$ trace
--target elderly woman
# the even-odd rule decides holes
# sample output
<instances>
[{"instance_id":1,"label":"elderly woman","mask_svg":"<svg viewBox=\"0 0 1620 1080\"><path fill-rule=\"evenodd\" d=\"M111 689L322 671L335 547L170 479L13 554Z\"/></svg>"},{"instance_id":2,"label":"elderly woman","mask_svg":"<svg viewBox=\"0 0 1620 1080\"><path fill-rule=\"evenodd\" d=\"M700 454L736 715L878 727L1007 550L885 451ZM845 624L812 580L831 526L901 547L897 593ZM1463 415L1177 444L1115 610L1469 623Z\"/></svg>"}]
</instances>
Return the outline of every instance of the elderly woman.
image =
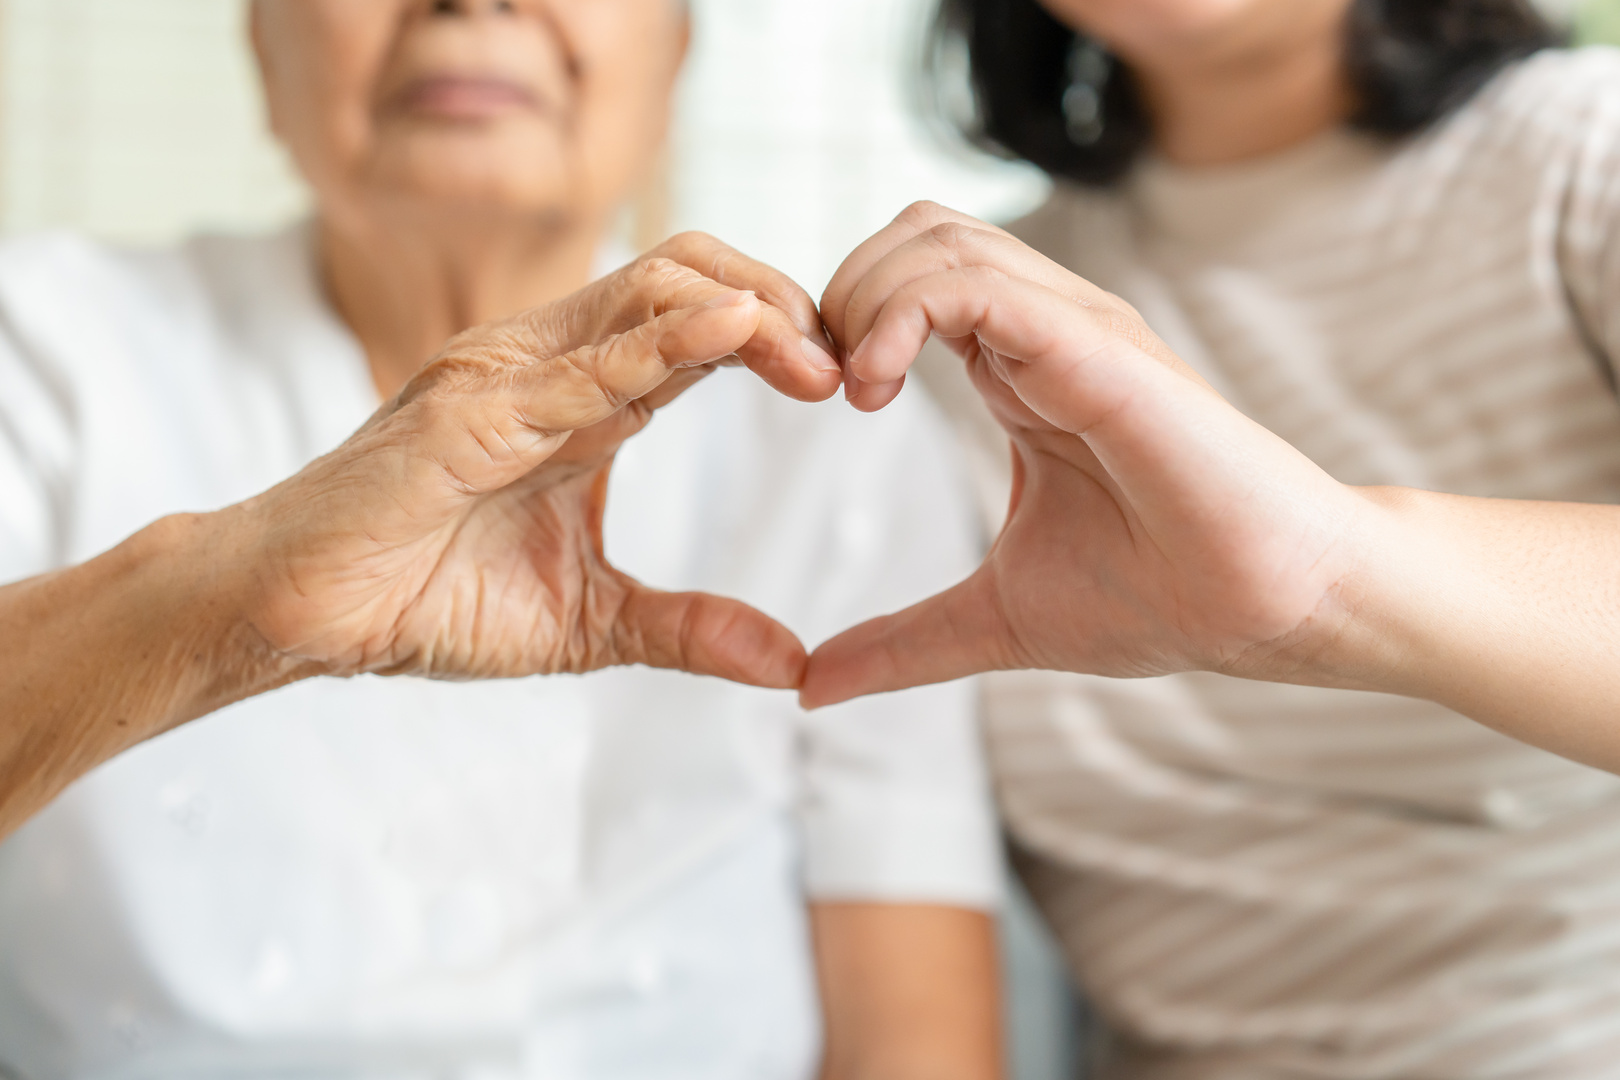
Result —
<instances>
[{"instance_id":1,"label":"elderly woman","mask_svg":"<svg viewBox=\"0 0 1620 1080\"><path fill-rule=\"evenodd\" d=\"M808 1077L819 1061L817 981L825 1011L824 1076L981 1077L997 1072L990 926L997 863L964 690L930 689L805 719L781 694L651 669L517 680L636 664L792 688L805 664L799 642L947 583L969 567L970 532L935 419L913 407L882 428L783 397L825 399L840 383L811 301L782 277L704 238L688 237L588 288L610 221L658 147L687 28L675 0L274 0L252 13L273 121L317 196L313 223L270 240L203 239L166 254L123 254L65 237L15 242L0 250L0 582L0 808L0 1072L33 1078L140 1076ZM658 592L606 562L604 550L650 582L735 596ZM730 371L694 385L709 367L736 355L759 375Z\"/></svg>"}]
</instances>

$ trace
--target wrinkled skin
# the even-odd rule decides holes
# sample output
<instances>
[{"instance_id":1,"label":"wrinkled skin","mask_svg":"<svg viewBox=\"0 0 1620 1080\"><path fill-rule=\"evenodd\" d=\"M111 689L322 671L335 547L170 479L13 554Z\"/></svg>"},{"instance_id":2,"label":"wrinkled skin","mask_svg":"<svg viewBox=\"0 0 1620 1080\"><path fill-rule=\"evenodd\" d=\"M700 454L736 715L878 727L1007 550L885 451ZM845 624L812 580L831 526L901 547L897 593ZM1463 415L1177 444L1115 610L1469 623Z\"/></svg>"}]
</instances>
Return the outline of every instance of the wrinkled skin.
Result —
<instances>
[{"instance_id":1,"label":"wrinkled skin","mask_svg":"<svg viewBox=\"0 0 1620 1080\"><path fill-rule=\"evenodd\" d=\"M796 319L813 318L812 301L782 276L702 236L686 236L568 299L457 337L342 448L231 513L253 574L246 617L277 661L333 674L377 672L469 679L587 671L618 664L649 664L775 687L797 686L805 655L795 637L769 618L735 601L699 595L670 595L647 588L610 566L601 550L603 502L614 453L652 414L718 363L742 362L794 397L825 396L825 375L809 365Z\"/></svg>"}]
</instances>

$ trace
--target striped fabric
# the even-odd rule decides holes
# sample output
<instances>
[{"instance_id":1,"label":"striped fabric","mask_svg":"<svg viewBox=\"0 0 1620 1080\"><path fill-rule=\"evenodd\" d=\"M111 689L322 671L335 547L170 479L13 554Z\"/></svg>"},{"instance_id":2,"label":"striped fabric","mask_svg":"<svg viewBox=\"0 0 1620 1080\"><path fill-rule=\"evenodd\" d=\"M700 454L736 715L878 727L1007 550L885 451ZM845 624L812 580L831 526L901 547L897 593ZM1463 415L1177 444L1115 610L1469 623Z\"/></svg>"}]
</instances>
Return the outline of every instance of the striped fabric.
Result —
<instances>
[{"instance_id":1,"label":"striped fabric","mask_svg":"<svg viewBox=\"0 0 1620 1080\"><path fill-rule=\"evenodd\" d=\"M1369 694L1254 684L1204 674L1131 682L1048 675L1006 675L990 682L991 741L1004 807L1035 892L1090 993L1121 1034L1110 1076L1140 1080L1269 1080L1273 1078L1620 1078L1620 779L1524 747L1431 704ZM1620 414L1606 357L1620 357L1620 52L1543 53L1506 73L1460 113L1420 139L1393 147L1339 132L1259 164L1186 173L1153 162L1114 195L1065 191L1016 230L1051 256L1125 297L1233 402L1347 483L1406 485L1482 496L1620 502Z\"/></svg>"}]
</instances>

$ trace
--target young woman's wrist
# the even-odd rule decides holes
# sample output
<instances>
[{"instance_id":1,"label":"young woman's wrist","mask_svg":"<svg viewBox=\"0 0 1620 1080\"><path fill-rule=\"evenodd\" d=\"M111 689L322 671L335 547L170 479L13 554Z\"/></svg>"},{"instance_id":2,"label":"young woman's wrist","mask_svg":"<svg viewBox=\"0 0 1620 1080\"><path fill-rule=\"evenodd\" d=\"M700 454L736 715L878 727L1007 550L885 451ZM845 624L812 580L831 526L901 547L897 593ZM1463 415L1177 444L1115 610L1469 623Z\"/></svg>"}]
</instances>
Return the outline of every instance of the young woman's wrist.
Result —
<instances>
[{"instance_id":1,"label":"young woman's wrist","mask_svg":"<svg viewBox=\"0 0 1620 1080\"><path fill-rule=\"evenodd\" d=\"M1474 569L1433 525L1429 493L1392 486L1349 489L1360 505L1344 537L1346 572L1333 590L1314 629L1296 653L1297 669L1285 681L1438 700L1448 696L1445 674L1455 669L1448 651L1457 638L1459 613L1467 609L1466 597L1477 592L1481 584Z\"/></svg>"}]
</instances>

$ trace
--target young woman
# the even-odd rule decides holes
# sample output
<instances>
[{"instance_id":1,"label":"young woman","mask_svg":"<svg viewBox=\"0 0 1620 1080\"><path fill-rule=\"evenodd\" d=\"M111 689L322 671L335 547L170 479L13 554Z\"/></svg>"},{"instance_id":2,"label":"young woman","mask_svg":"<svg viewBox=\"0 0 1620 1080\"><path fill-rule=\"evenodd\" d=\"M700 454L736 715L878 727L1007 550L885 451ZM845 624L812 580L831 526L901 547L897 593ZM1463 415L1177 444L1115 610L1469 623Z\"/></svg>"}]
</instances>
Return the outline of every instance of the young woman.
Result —
<instances>
[{"instance_id":1,"label":"young woman","mask_svg":"<svg viewBox=\"0 0 1620 1080\"><path fill-rule=\"evenodd\" d=\"M1612 358L1620 355L1620 57L1550 50L1548 29L1517 0L1030 0L950 0L943 25L969 46L980 140L1043 165L1061 182L1049 205L1005 234L932 207L916 208L854 255L828 290L822 313L849 357L848 394L863 408L883 405L930 330L954 345L1014 446L1018 495L982 572L937 602L840 637L814 656L804 696L813 703L992 668L1045 668L1142 679L1011 675L992 685L990 730L1002 801L1032 886L1090 994L1119 1033L1108 1075L1138 1079L1615 1077L1620 1037L1620 780L1473 724L1465 716L1594 765L1620 766L1620 573L1620 414Z\"/></svg>"}]
</instances>

